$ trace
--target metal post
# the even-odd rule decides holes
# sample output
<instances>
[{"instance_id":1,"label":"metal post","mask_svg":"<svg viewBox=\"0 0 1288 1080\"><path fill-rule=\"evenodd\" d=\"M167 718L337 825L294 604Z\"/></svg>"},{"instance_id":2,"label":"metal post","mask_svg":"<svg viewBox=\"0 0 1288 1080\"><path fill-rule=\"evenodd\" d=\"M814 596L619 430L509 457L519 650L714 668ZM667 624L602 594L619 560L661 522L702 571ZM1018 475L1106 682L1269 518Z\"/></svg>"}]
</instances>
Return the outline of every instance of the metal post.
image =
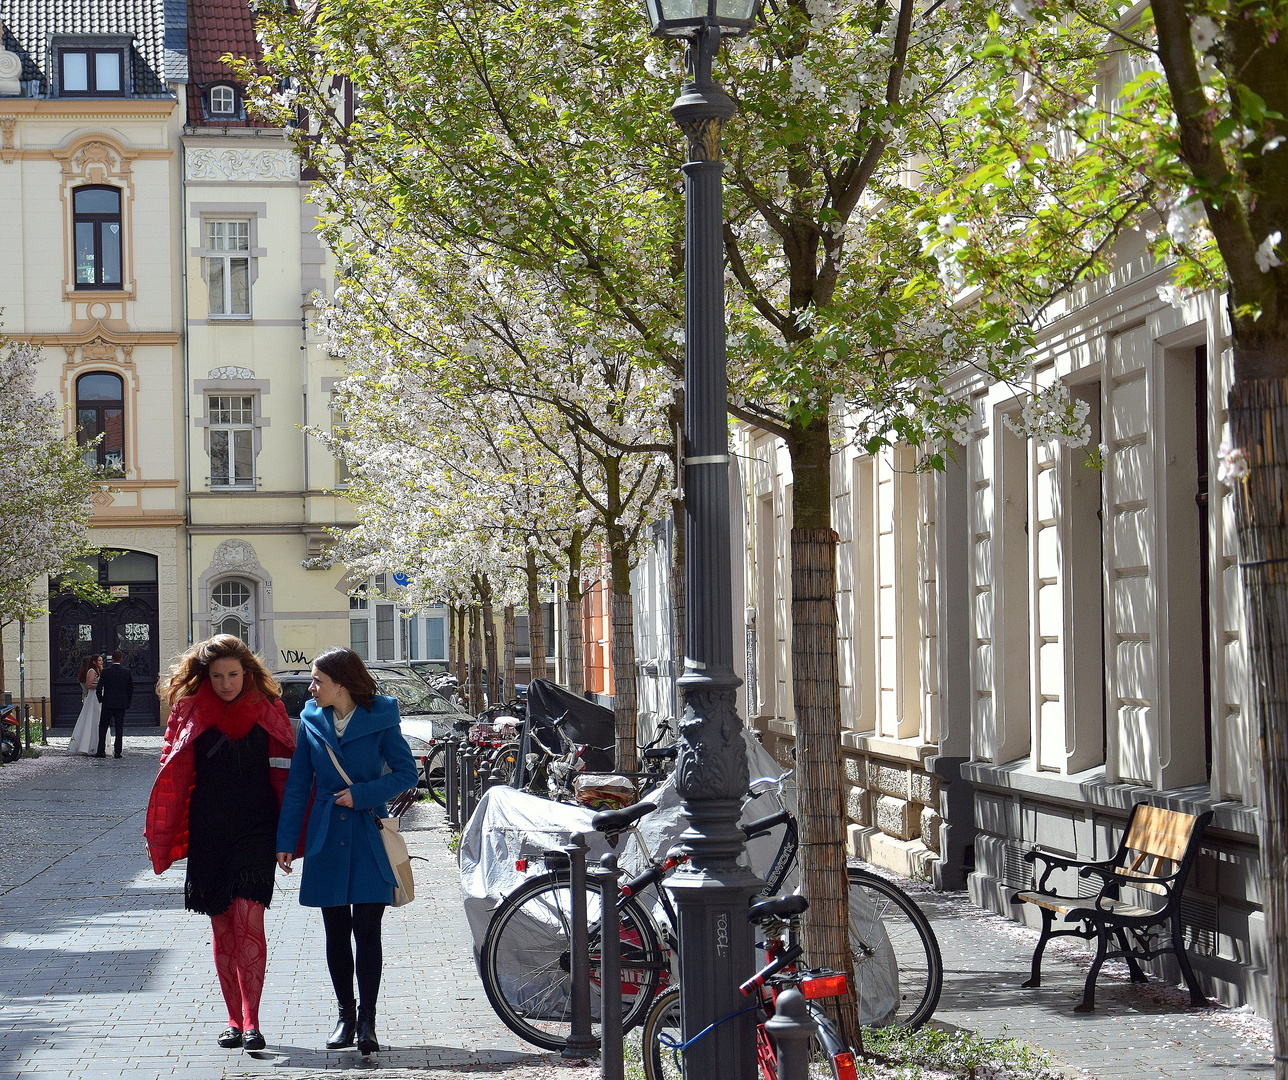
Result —
<instances>
[{"instance_id":1,"label":"metal post","mask_svg":"<svg viewBox=\"0 0 1288 1080\"><path fill-rule=\"evenodd\" d=\"M458 782L460 794L460 806L459 815L462 830L467 825L471 812L472 780L474 753L473 748L468 746L459 756L460 767Z\"/></svg>"},{"instance_id":2,"label":"metal post","mask_svg":"<svg viewBox=\"0 0 1288 1080\"><path fill-rule=\"evenodd\" d=\"M620 955L620 934L617 904L619 874L616 855L609 853L600 858L601 868L596 875L600 890L602 915L600 922L601 944L600 985L601 1041L601 1080L624 1080L622 989Z\"/></svg>"},{"instance_id":3,"label":"metal post","mask_svg":"<svg viewBox=\"0 0 1288 1080\"><path fill-rule=\"evenodd\" d=\"M49 724L48 721L48 710L47 706L48 700L44 695L41 699L41 717L42 721L41 742L42 747L47 745L47 736Z\"/></svg>"},{"instance_id":4,"label":"metal post","mask_svg":"<svg viewBox=\"0 0 1288 1080\"><path fill-rule=\"evenodd\" d=\"M22 726L21 742L24 752L29 749L30 744L29 729L29 712L27 705L25 690L25 626L27 621L23 618L19 618L19 650L18 654L19 672L19 716Z\"/></svg>"},{"instance_id":5,"label":"metal post","mask_svg":"<svg viewBox=\"0 0 1288 1080\"><path fill-rule=\"evenodd\" d=\"M685 472L687 637L684 675L678 680L685 706L676 773L689 827L679 840L690 860L667 881L675 898L679 921L682 1029L685 1040L746 1006L737 987L754 972L754 935L746 916L749 899L762 885L749 868L738 863L745 844L737 823L750 780L737 705L738 678L734 670L724 285L721 130L736 111L733 101L711 81L711 64L720 47L720 28L707 25L690 41L686 59L690 78L670 111L688 140L685 174L686 213ZM756 1072L754 1019L750 1013L719 1026L687 1049L684 1064L685 1080L746 1080Z\"/></svg>"},{"instance_id":6,"label":"metal post","mask_svg":"<svg viewBox=\"0 0 1288 1080\"><path fill-rule=\"evenodd\" d=\"M445 738L444 769L444 796L450 826L460 826L459 811L457 800L457 775L458 771L457 754L458 741L454 735Z\"/></svg>"},{"instance_id":7,"label":"metal post","mask_svg":"<svg viewBox=\"0 0 1288 1080\"><path fill-rule=\"evenodd\" d=\"M775 1014L765 1024L766 1032L773 1037L776 1048L778 1080L807 1080L809 1068L810 1040L817 1026L809 1015L805 997L796 988L789 988L778 996L774 1006Z\"/></svg>"},{"instance_id":8,"label":"metal post","mask_svg":"<svg viewBox=\"0 0 1288 1080\"><path fill-rule=\"evenodd\" d=\"M586 855L588 846L585 835L579 832L571 836L569 845L564 849L569 858L570 884L571 953L570 958L570 1033L561 1055L566 1058L584 1058L594 1055L597 1045L591 1031L591 1014Z\"/></svg>"}]
</instances>

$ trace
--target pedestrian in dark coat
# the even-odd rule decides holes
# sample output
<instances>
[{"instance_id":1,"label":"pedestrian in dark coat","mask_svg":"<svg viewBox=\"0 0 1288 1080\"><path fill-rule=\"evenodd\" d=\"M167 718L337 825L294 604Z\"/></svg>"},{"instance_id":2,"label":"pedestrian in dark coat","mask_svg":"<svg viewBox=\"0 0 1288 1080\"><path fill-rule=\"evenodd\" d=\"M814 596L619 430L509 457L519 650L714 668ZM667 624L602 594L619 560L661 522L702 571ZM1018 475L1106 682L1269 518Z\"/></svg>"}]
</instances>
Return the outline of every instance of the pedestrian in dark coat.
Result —
<instances>
[{"instance_id":1,"label":"pedestrian in dark coat","mask_svg":"<svg viewBox=\"0 0 1288 1080\"><path fill-rule=\"evenodd\" d=\"M387 816L386 800L417 785L415 761L400 731L397 700L376 694L376 685L362 660L353 650L335 647L314 659L310 687L313 699L303 710L278 830L278 863L289 873L300 832L305 829L303 874L299 894L300 904L322 908L328 965L339 1006L339 1020L326 1045L331 1050L356 1045L364 1056L379 1050L375 1027L375 1013L382 968L381 921L385 908L392 902L396 879L384 850L376 818ZM353 784L345 781L332 759L332 752ZM354 990L355 966L358 988L356 1005Z\"/></svg>"},{"instance_id":2,"label":"pedestrian in dark coat","mask_svg":"<svg viewBox=\"0 0 1288 1080\"><path fill-rule=\"evenodd\" d=\"M267 1047L257 1016L266 973L265 911L273 897L279 808L295 743L278 686L257 656L235 635L219 635L191 647L162 679L157 691L171 706L158 772L148 803L144 834L155 872L161 874L176 861L186 858L185 908L211 918L215 966L228 1017L228 1027L216 1038L221 1047L259 1051Z\"/></svg>"},{"instance_id":3,"label":"pedestrian in dark coat","mask_svg":"<svg viewBox=\"0 0 1288 1080\"><path fill-rule=\"evenodd\" d=\"M94 757L105 758L107 727L112 726L115 738L114 758L121 759L123 750L123 728L125 714L132 700L134 682L132 673L122 664L124 654L120 649L112 653L112 662L100 675L95 692L96 696L102 707L99 728L97 751Z\"/></svg>"}]
</instances>

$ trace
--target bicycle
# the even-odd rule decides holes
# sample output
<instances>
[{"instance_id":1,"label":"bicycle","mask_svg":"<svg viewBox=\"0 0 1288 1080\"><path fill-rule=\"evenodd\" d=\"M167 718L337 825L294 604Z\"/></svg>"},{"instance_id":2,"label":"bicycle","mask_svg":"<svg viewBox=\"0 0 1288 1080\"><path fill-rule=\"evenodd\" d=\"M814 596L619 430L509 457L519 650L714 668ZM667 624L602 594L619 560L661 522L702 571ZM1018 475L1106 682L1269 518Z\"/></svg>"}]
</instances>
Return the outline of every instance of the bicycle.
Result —
<instances>
[{"instance_id":1,"label":"bicycle","mask_svg":"<svg viewBox=\"0 0 1288 1080\"><path fill-rule=\"evenodd\" d=\"M518 755L517 726L521 721L523 702L517 698L511 702L493 706L483 712L470 725L460 720L453 728L466 738L460 749L485 750L485 756L476 766L474 782L480 786L483 779L495 770L500 772L507 784L517 767ZM446 745L438 742L423 758L427 795L440 806L446 806Z\"/></svg>"},{"instance_id":2,"label":"bicycle","mask_svg":"<svg viewBox=\"0 0 1288 1080\"><path fill-rule=\"evenodd\" d=\"M804 952L800 944L800 916L808 907L807 899L797 894L755 903L749 910L748 921L764 929L766 940L758 945L765 950L767 964L739 988L744 995L755 999L755 1004L721 1019L686 1042L682 1038L680 987L670 987L654 999L642 1026L642 1057L646 1080L682 1080L683 1072L680 1056L687 1047L707 1035L713 1028L746 1012L757 1011L756 1038L757 1062L763 1080L778 1080L778 1052L766 1023L774 1015L778 997L785 989L798 988L806 999L806 1009L817 1030L811 1041L812 1061L827 1062L834 1080L856 1080L855 1054L819 1002L845 996L848 982L843 974L825 969L799 970L795 964Z\"/></svg>"},{"instance_id":3,"label":"bicycle","mask_svg":"<svg viewBox=\"0 0 1288 1080\"><path fill-rule=\"evenodd\" d=\"M502 1021L521 1038L547 1049L563 1049L569 1026L570 878L565 855L547 856L548 873L529 879L502 901L493 914L480 951L479 967L487 997ZM849 869L850 937L861 1023L871 1027L898 1024L919 1028L935 1010L942 986L942 961L933 930L915 902L891 882L858 868ZM649 866L620 887L617 903L622 919L623 1032L639 1024L654 994L670 979L670 955L678 949L676 913L667 891L656 887L685 857L669 853L663 860L654 860L633 824L657 807L648 802L595 814L591 824L616 848L623 835L633 836ZM760 897L774 897L794 869L798 842L794 816L785 808L742 827L748 841L785 824L786 828ZM599 887L591 882L587 899L591 944L592 1004L597 1007L598 960ZM653 887L664 918L661 924L637 898ZM790 773L773 782L780 791Z\"/></svg>"}]
</instances>

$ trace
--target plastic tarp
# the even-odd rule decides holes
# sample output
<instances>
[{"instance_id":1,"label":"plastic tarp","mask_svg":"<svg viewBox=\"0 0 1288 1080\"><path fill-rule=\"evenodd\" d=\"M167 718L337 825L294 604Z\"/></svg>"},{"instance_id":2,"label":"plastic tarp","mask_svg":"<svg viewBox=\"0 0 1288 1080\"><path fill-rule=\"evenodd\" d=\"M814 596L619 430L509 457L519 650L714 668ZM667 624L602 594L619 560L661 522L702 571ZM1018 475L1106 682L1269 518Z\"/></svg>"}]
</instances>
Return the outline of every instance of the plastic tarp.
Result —
<instances>
[{"instance_id":1,"label":"plastic tarp","mask_svg":"<svg viewBox=\"0 0 1288 1080\"><path fill-rule=\"evenodd\" d=\"M527 704L528 727L534 737L539 738L549 749L558 751L558 738L543 737L541 728L553 734L554 729L560 729L570 741L587 747L582 758L588 770L595 772L612 772L615 768L615 720L613 711L544 679L535 679L528 685Z\"/></svg>"}]
</instances>

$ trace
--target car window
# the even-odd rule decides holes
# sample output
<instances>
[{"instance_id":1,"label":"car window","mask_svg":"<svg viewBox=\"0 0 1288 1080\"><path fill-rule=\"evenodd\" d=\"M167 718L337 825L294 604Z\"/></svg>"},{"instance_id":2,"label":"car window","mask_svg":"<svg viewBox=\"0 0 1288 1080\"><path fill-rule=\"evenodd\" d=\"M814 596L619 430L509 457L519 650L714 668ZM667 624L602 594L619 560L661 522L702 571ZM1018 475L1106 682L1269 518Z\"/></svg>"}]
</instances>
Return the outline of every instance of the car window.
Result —
<instances>
[{"instance_id":1,"label":"car window","mask_svg":"<svg viewBox=\"0 0 1288 1080\"><path fill-rule=\"evenodd\" d=\"M281 684L282 700L288 715L292 717L300 717L305 704L311 699L307 682L288 682Z\"/></svg>"},{"instance_id":2,"label":"car window","mask_svg":"<svg viewBox=\"0 0 1288 1080\"><path fill-rule=\"evenodd\" d=\"M451 703L431 689L416 675L399 671L378 669L371 671L380 694L393 697L398 701L400 713L404 715L443 714L454 714L459 712Z\"/></svg>"}]
</instances>

